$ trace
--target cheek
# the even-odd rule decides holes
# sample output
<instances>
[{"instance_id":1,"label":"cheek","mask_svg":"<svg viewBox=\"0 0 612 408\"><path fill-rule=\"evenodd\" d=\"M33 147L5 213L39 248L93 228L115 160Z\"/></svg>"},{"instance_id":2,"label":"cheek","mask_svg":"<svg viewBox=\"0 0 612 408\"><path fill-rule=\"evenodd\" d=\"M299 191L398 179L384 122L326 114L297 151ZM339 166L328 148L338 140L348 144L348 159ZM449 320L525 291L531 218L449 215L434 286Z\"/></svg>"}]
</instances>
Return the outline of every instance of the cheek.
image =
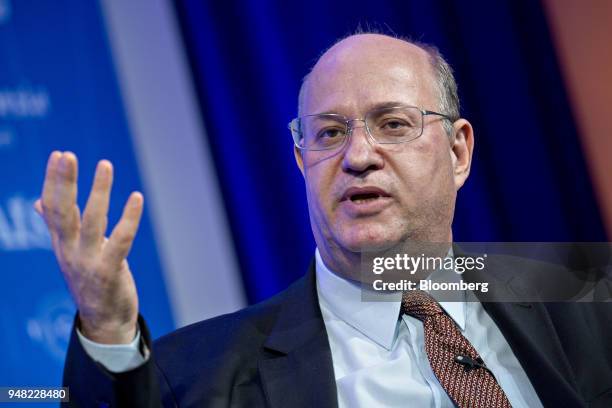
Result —
<instances>
[{"instance_id":1,"label":"cheek","mask_svg":"<svg viewBox=\"0 0 612 408\"><path fill-rule=\"evenodd\" d=\"M305 180L310 211L314 211L317 213L327 212L331 204L331 200L334 175L329 166L312 165L305 167Z\"/></svg>"},{"instance_id":2,"label":"cheek","mask_svg":"<svg viewBox=\"0 0 612 408\"><path fill-rule=\"evenodd\" d=\"M395 160L395 173L399 175L399 188L400 192L404 192L405 199L416 204L436 197L453 185L452 168L451 157L443 141L432 140L431 142L425 142L414 145L400 153L396 153Z\"/></svg>"}]
</instances>

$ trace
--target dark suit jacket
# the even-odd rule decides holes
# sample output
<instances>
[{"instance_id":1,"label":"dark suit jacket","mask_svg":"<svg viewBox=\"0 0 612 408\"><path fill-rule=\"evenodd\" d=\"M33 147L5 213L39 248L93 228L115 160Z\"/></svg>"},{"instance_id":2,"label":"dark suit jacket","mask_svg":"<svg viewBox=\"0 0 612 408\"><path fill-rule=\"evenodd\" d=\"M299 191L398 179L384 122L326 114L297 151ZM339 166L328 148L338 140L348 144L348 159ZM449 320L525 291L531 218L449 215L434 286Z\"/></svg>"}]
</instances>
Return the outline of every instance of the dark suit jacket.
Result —
<instances>
[{"instance_id":1,"label":"dark suit jacket","mask_svg":"<svg viewBox=\"0 0 612 408\"><path fill-rule=\"evenodd\" d=\"M70 389L70 406L181 407L337 407L337 398L331 352L317 297L313 262L306 275L280 294L264 302L234 313L197 323L178 330L156 341L147 364L126 373L112 374L87 356L73 330L65 367L64 382ZM601 303L578 304L546 303L482 303L499 327L528 376L545 407L612 407L612 305ZM151 348L151 341L143 319L140 323L144 340Z\"/></svg>"}]
</instances>

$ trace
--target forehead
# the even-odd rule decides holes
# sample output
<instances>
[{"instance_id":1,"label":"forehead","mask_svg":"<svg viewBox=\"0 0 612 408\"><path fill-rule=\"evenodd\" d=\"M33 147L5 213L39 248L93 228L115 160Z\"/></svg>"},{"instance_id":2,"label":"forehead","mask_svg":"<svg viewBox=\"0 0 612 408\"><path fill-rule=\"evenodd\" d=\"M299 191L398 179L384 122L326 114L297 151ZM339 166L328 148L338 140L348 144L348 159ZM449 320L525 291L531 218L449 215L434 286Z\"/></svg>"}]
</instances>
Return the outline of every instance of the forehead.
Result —
<instances>
[{"instance_id":1,"label":"forehead","mask_svg":"<svg viewBox=\"0 0 612 408\"><path fill-rule=\"evenodd\" d=\"M433 90L433 76L428 54L422 49L404 41L385 36L368 34L349 37L335 45L321 57L309 75L304 87L303 104L303 114L327 112L335 112L351 115L360 115L372 107L391 101L428 108L436 101Z\"/></svg>"}]
</instances>

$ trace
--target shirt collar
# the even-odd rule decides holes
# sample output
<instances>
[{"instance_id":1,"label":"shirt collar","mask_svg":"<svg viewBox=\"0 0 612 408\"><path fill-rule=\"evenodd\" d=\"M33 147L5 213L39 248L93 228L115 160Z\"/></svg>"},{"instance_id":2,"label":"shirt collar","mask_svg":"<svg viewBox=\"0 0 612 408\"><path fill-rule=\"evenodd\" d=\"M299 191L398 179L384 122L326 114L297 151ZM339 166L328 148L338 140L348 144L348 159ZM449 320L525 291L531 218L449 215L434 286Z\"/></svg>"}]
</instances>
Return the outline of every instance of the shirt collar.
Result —
<instances>
[{"instance_id":1,"label":"shirt collar","mask_svg":"<svg viewBox=\"0 0 612 408\"><path fill-rule=\"evenodd\" d=\"M389 351L395 338L397 323L401 305L401 292L388 293L380 292L375 292L376 301L362 300L362 288L360 284L341 277L327 268L323 261L317 248L315 253L316 263L317 290L320 302L329 310L346 323ZM440 302L441 306L456 323L462 331L465 329L466 313L465 301L453 301L449 302ZM459 274L442 271L435 271L430 276L431 281L460 281Z\"/></svg>"}]
</instances>

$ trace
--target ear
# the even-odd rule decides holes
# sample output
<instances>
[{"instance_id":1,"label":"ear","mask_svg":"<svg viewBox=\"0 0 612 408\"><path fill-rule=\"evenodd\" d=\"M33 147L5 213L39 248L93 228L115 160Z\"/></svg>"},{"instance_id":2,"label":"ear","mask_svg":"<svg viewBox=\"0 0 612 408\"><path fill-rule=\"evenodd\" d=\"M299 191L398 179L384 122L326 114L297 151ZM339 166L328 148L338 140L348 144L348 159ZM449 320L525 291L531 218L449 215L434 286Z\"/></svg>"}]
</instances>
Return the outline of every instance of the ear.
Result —
<instances>
[{"instance_id":1,"label":"ear","mask_svg":"<svg viewBox=\"0 0 612 408\"><path fill-rule=\"evenodd\" d=\"M296 163L302 174L304 177L304 167L303 160L302 151L299 149L294 145L294 154L296 162Z\"/></svg>"},{"instance_id":2,"label":"ear","mask_svg":"<svg viewBox=\"0 0 612 408\"><path fill-rule=\"evenodd\" d=\"M464 119L459 119L453 123L453 134L451 137L451 156L453 168L453 175L456 189L458 190L463 186L469 175L472 159L474 144L474 138L473 129L470 123Z\"/></svg>"}]
</instances>

